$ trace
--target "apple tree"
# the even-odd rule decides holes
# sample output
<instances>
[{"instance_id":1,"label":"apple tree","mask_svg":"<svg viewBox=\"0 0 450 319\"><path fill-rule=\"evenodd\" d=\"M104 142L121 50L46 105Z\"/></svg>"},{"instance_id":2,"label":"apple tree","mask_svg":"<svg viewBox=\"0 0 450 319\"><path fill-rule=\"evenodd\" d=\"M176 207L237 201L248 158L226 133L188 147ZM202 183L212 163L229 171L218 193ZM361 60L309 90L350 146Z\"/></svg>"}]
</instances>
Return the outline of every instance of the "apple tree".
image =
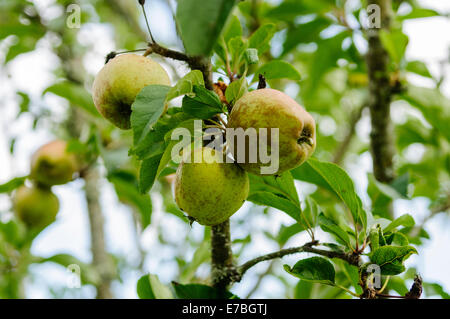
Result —
<instances>
[{"instance_id":1,"label":"apple tree","mask_svg":"<svg viewBox=\"0 0 450 319\"><path fill-rule=\"evenodd\" d=\"M426 62L407 58L408 39L403 26L414 19L431 19L446 13L422 7L417 1L373 0L348 2L336 0L286 0L78 1L56 0L48 2L19 0L0 3L1 77L8 91L6 107L13 110L15 120L4 124L10 159L16 156L16 144L24 138L15 127L25 118L30 132L45 130L55 140L39 148L29 160L29 171L2 181L0 192L7 205L0 207L0 298L26 298L27 278L31 278L31 267L51 263L66 267L77 266L82 287L94 287L96 298L114 298L116 285L126 280L131 270L140 274L132 284L139 298L248 298L255 296L287 298L393 298L450 297L439 283L421 277L421 268L410 267L411 256L420 255L426 240L440 240L427 232L427 224L438 215L448 218L450 206L449 99L444 93L445 74L431 73ZM91 261L63 252L43 257L32 252L38 240L58 219L59 189L68 189L78 184L89 223ZM213 164L205 159L224 159L217 151L210 152L207 142L233 153L229 129L276 128L279 135L279 171L261 174L262 162L248 162L248 149L243 160ZM109 249L108 239L122 240L122 230L105 228L106 209L101 197L107 187L114 191L117 206L124 205L133 223L139 260L136 264ZM36 60L42 50L54 61L50 83L37 94L15 84L7 75L22 57L34 54ZM198 145L192 153L176 152L179 141L172 138L178 132L192 133L186 145ZM114 50L94 53L105 58L104 65L89 64L98 43L108 38ZM176 32L170 41L159 33L158 23L168 23ZM276 295L263 289L269 277L283 290ZM426 217L420 217L415 210L418 199L426 199ZM143 247L140 239L150 232L155 235L152 247ZM64 287L53 291L55 297L79 296ZM169 12L170 22L157 20L156 7ZM185 160L198 152L206 161L192 164ZM273 151L274 147L258 136L254 144ZM63 111L44 105L49 99L63 105ZM176 269L167 281L164 264ZM413 77L426 79L428 86L414 84ZM105 33L95 39L95 26ZM399 204L409 202L410 212ZM184 158L176 162L174 154Z\"/></svg>"}]
</instances>

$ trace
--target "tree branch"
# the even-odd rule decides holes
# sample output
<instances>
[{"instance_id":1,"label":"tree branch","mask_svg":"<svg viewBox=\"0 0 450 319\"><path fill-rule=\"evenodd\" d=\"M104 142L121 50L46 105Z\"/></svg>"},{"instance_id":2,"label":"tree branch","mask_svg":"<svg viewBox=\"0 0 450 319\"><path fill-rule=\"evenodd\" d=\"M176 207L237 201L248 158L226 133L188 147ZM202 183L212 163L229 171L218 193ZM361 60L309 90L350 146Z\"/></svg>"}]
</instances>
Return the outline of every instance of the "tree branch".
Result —
<instances>
[{"instance_id":1,"label":"tree branch","mask_svg":"<svg viewBox=\"0 0 450 319\"><path fill-rule=\"evenodd\" d=\"M109 299L113 297L110 286L112 280L114 276L114 271L112 262L107 252L104 237L104 223L102 209L99 200L100 196L99 189L99 179L98 170L92 164L80 171L80 177L84 179L85 183L85 196L90 224L92 264L100 275L101 279L99 283L96 287L98 299ZM78 64L74 65L74 59L71 45L69 46L68 55L63 54L64 51L58 50L57 53L62 62L63 67L67 80L79 85L83 85L83 79L80 75L83 68ZM86 120L78 107L71 104L70 109L71 115L65 125L70 136L77 139L79 138Z\"/></svg>"},{"instance_id":2,"label":"tree branch","mask_svg":"<svg viewBox=\"0 0 450 319\"><path fill-rule=\"evenodd\" d=\"M373 163L373 169L376 179L381 182L389 182L394 179L393 156L394 155L393 134L392 124L390 118L390 105L392 97L392 86L391 88L388 68L389 64L389 56L382 44L379 35L380 29L374 28L367 30L368 42L368 48L367 59L369 82L369 105L371 117L372 130L370 135L371 139L371 151ZM390 29L391 13L391 0L369 0L368 5L373 4L378 5L380 9L381 19L381 27L384 29Z\"/></svg>"},{"instance_id":3,"label":"tree branch","mask_svg":"<svg viewBox=\"0 0 450 319\"><path fill-rule=\"evenodd\" d=\"M148 44L148 48L144 55L146 56L152 53L155 53L162 56L177 60L186 62L192 70L199 70L203 73L205 82L205 87L211 90L213 89L212 75L210 59L205 57L198 56L192 57L184 53L166 48L156 43L153 42ZM137 20L133 18L128 9L119 3L121 1L111 1L110 3L114 8L118 15L124 18L133 30L143 38L147 37L146 33L142 29ZM169 2L169 6L171 7Z\"/></svg>"},{"instance_id":4,"label":"tree branch","mask_svg":"<svg viewBox=\"0 0 450 319\"><path fill-rule=\"evenodd\" d=\"M317 254L325 257L332 258L338 258L343 260L347 262L352 265L358 266L359 262L359 257L357 254L349 253L345 253L323 250L312 247L319 244L318 240L304 244L303 246L284 249L258 257L248 261L242 265L238 267L237 272L238 274L237 281L240 281L244 274L252 267L261 262L284 257L284 256L304 252L308 252Z\"/></svg>"},{"instance_id":5,"label":"tree branch","mask_svg":"<svg viewBox=\"0 0 450 319\"><path fill-rule=\"evenodd\" d=\"M344 139L340 145L337 149L337 150L333 157L333 163L340 164L342 161L350 145L355 133L356 125L359 121L361 119L363 110L366 106L366 104L364 104L364 105L357 109L351 117L349 125L349 128L346 135Z\"/></svg>"},{"instance_id":6,"label":"tree branch","mask_svg":"<svg viewBox=\"0 0 450 319\"><path fill-rule=\"evenodd\" d=\"M110 286L114 270L111 268L112 264L105 247L104 225L104 221L99 199L99 177L97 169L93 167L91 167L84 171L83 178L85 182L85 195L87 203L91 237L91 249L93 256L93 265L98 270L101 277L101 280L97 287L97 299L112 299L112 295Z\"/></svg>"},{"instance_id":7,"label":"tree branch","mask_svg":"<svg viewBox=\"0 0 450 319\"><path fill-rule=\"evenodd\" d=\"M162 46L156 43L148 43L148 48L144 54L145 57L152 53L155 53L162 56L176 60L186 62L192 70L200 70L203 74L204 79L205 83L205 87L210 90L213 90L212 75L210 59L206 57L198 56L190 56L182 52L176 51Z\"/></svg>"},{"instance_id":8,"label":"tree branch","mask_svg":"<svg viewBox=\"0 0 450 319\"><path fill-rule=\"evenodd\" d=\"M212 270L211 273L213 286L219 289L226 289L228 285L236 279L236 270L233 264L231 245L229 220L228 220L218 225L212 226L211 241Z\"/></svg>"},{"instance_id":9,"label":"tree branch","mask_svg":"<svg viewBox=\"0 0 450 319\"><path fill-rule=\"evenodd\" d=\"M236 271L233 264L230 235L230 230L229 219L221 224L212 227L211 242L211 254L212 258L211 269L212 282L213 286L221 290L225 290L231 282L235 281L234 279ZM148 43L148 48L144 54L145 57L152 53L176 60L186 62L189 66L191 70L199 70L202 72L206 88L210 90L214 90L212 78L212 68L210 58L201 56L190 56L184 53L166 48L154 42Z\"/></svg>"}]
</instances>

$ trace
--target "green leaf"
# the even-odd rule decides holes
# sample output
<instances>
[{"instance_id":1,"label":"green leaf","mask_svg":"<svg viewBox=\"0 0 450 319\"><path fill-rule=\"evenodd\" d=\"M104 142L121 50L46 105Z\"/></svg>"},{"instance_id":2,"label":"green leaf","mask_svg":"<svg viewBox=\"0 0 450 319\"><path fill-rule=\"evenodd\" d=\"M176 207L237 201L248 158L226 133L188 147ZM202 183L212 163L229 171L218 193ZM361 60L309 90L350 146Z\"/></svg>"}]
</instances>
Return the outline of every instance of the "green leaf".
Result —
<instances>
[{"instance_id":1,"label":"green leaf","mask_svg":"<svg viewBox=\"0 0 450 319\"><path fill-rule=\"evenodd\" d=\"M427 67L425 63L421 61L415 60L416 61L411 61L407 63L406 67L406 71L412 72L427 78L433 78Z\"/></svg>"},{"instance_id":2,"label":"green leaf","mask_svg":"<svg viewBox=\"0 0 450 319\"><path fill-rule=\"evenodd\" d=\"M90 284L97 285L101 280L100 276L96 270L89 264L82 262L75 257L71 255L67 254L58 254L45 258L39 257L33 261L38 263L51 262L55 263L67 268L72 265L77 265L80 269L80 279L83 284Z\"/></svg>"},{"instance_id":3,"label":"green leaf","mask_svg":"<svg viewBox=\"0 0 450 319\"><path fill-rule=\"evenodd\" d=\"M34 51L36 47L36 45L39 39L35 37L27 35L17 38L17 43L13 43L8 49L7 47L7 53L5 58L4 61L5 64L11 61L19 55L25 53L32 51Z\"/></svg>"},{"instance_id":4,"label":"green leaf","mask_svg":"<svg viewBox=\"0 0 450 319\"><path fill-rule=\"evenodd\" d=\"M21 177L16 177L5 183L0 185L0 193L8 193L19 187L24 184L25 181L28 176L25 176Z\"/></svg>"},{"instance_id":5,"label":"green leaf","mask_svg":"<svg viewBox=\"0 0 450 319\"><path fill-rule=\"evenodd\" d=\"M402 21L408 19L426 18L429 17L439 16L439 13L436 11L431 9L418 7L414 6L412 9L412 11L408 13L403 15L399 15L398 18Z\"/></svg>"},{"instance_id":6,"label":"green leaf","mask_svg":"<svg viewBox=\"0 0 450 319\"><path fill-rule=\"evenodd\" d=\"M439 296L443 298L444 299L450 299L450 294L447 293L442 286L436 283L432 283L424 282L423 285L423 287L427 296L428 297L435 296Z\"/></svg>"},{"instance_id":7,"label":"green leaf","mask_svg":"<svg viewBox=\"0 0 450 319\"><path fill-rule=\"evenodd\" d=\"M348 248L352 249L352 245L351 244L350 239L346 231L342 229L333 221L325 216L323 213L320 213L318 220L320 228L324 231L332 234L345 244Z\"/></svg>"},{"instance_id":8,"label":"green leaf","mask_svg":"<svg viewBox=\"0 0 450 319\"><path fill-rule=\"evenodd\" d=\"M160 154L149 158L142 161L140 168L139 175L139 190L141 194L147 193L152 187L156 178L160 162L163 155L164 154Z\"/></svg>"},{"instance_id":9,"label":"green leaf","mask_svg":"<svg viewBox=\"0 0 450 319\"><path fill-rule=\"evenodd\" d=\"M205 239L196 250L191 261L187 263L187 267L181 272L180 277L180 281L187 282L191 281L195 274L199 266L209 261L211 257L210 245L210 241Z\"/></svg>"},{"instance_id":10,"label":"green leaf","mask_svg":"<svg viewBox=\"0 0 450 319\"><path fill-rule=\"evenodd\" d=\"M378 182L372 174L368 172L368 181L367 192L370 197L371 201L372 211L373 214L384 218L390 218L389 207L391 203L393 198L401 198L400 194L398 194L396 190L390 187L389 185Z\"/></svg>"},{"instance_id":11,"label":"green leaf","mask_svg":"<svg viewBox=\"0 0 450 319\"><path fill-rule=\"evenodd\" d=\"M298 223L296 223L289 226L286 226L282 225L278 231L276 239L280 247L284 246L289 239L293 236L305 230L305 228L302 224Z\"/></svg>"},{"instance_id":12,"label":"green leaf","mask_svg":"<svg viewBox=\"0 0 450 319\"><path fill-rule=\"evenodd\" d=\"M231 39L230 39L228 43L228 46L230 54L231 54L232 68L237 70L237 69L240 65L245 53L247 48L247 43L241 38L243 37L235 37Z\"/></svg>"},{"instance_id":13,"label":"green leaf","mask_svg":"<svg viewBox=\"0 0 450 319\"><path fill-rule=\"evenodd\" d=\"M285 212L297 221L300 222L301 212L300 204L295 186L294 181L289 171L278 176L257 176L249 173L250 187L250 191L247 200L259 205L263 205L273 207Z\"/></svg>"},{"instance_id":14,"label":"green leaf","mask_svg":"<svg viewBox=\"0 0 450 319\"><path fill-rule=\"evenodd\" d=\"M270 47L270 41L275 33L276 32L276 28L275 24L271 23L267 23L269 24L265 24L260 27L253 33L249 39L249 43L248 47L250 48L254 48L258 50L258 54L261 55L267 51Z\"/></svg>"},{"instance_id":15,"label":"green leaf","mask_svg":"<svg viewBox=\"0 0 450 319\"><path fill-rule=\"evenodd\" d=\"M351 35L347 31L344 31L331 38L324 39L316 42L318 47L309 63L308 72L309 77L307 79L304 95L306 99L310 100L311 98L315 99L317 97L313 94L317 89L323 83L322 79L324 75L337 66L338 59L344 57L344 52L342 49L342 42ZM312 104L315 101L311 101Z\"/></svg>"},{"instance_id":16,"label":"green leaf","mask_svg":"<svg viewBox=\"0 0 450 319\"><path fill-rule=\"evenodd\" d=\"M298 222L301 222L300 208L291 201L277 194L271 192L265 191L259 191L251 193L248 197L247 200L259 205L265 206L269 206L280 210L286 213L291 217Z\"/></svg>"},{"instance_id":17,"label":"green leaf","mask_svg":"<svg viewBox=\"0 0 450 319\"><path fill-rule=\"evenodd\" d=\"M335 6L335 0L304 0L300 1L296 0L283 0L279 5L275 6L270 10L266 13L266 17L280 20L285 21L293 20L300 15L325 13L326 12L333 9Z\"/></svg>"},{"instance_id":18,"label":"green leaf","mask_svg":"<svg viewBox=\"0 0 450 319\"><path fill-rule=\"evenodd\" d=\"M142 299L156 299L149 281L149 275L144 275L138 280L137 285L137 293L139 298Z\"/></svg>"},{"instance_id":19,"label":"green leaf","mask_svg":"<svg viewBox=\"0 0 450 319\"><path fill-rule=\"evenodd\" d=\"M194 90L195 96L196 97L192 98L186 95L183 99L182 105L182 109L185 113L193 116L200 119L208 119L215 115L223 112L223 107L221 102L218 96L214 92L210 91L205 88L200 86L194 85Z\"/></svg>"},{"instance_id":20,"label":"green leaf","mask_svg":"<svg viewBox=\"0 0 450 319\"><path fill-rule=\"evenodd\" d=\"M408 214L405 214L401 216L393 221L386 227L382 230L386 233L391 231L395 229L400 226L409 227L411 227L415 225L415 222L412 216Z\"/></svg>"},{"instance_id":21,"label":"green leaf","mask_svg":"<svg viewBox=\"0 0 450 319\"><path fill-rule=\"evenodd\" d=\"M405 246L409 245L409 241L407 237L407 236L400 232L395 232L387 236L386 237L386 241L388 245L394 245L394 244L398 246Z\"/></svg>"},{"instance_id":22,"label":"green leaf","mask_svg":"<svg viewBox=\"0 0 450 319\"><path fill-rule=\"evenodd\" d=\"M380 228L379 231L379 246L386 246L387 244L386 239L382 230Z\"/></svg>"},{"instance_id":23,"label":"green leaf","mask_svg":"<svg viewBox=\"0 0 450 319\"><path fill-rule=\"evenodd\" d=\"M0 10L7 12L6 10L10 10L11 16L6 19L2 19L0 22L0 39L3 39L11 35L15 35L19 38L25 38L29 36L36 38L43 37L41 36L45 35L46 29L45 27L37 23L32 23L27 25L20 21L19 15L14 14L14 8L7 8L3 7L4 1L0 4Z\"/></svg>"},{"instance_id":24,"label":"green leaf","mask_svg":"<svg viewBox=\"0 0 450 319\"><path fill-rule=\"evenodd\" d=\"M19 106L20 108L20 113L28 112L30 103L30 99L29 95L24 92L18 91L17 94L18 95L21 97L21 101Z\"/></svg>"},{"instance_id":25,"label":"green leaf","mask_svg":"<svg viewBox=\"0 0 450 319\"><path fill-rule=\"evenodd\" d=\"M140 143L134 148L129 152L132 154L136 154L139 159L146 159L157 155L161 155L164 151L166 147L166 143L165 138L167 133L185 121L193 117L181 111L183 109L174 107L175 108L169 108L167 112L162 116L159 119L152 127L150 131Z\"/></svg>"},{"instance_id":26,"label":"green leaf","mask_svg":"<svg viewBox=\"0 0 450 319\"><path fill-rule=\"evenodd\" d=\"M259 176L252 174L249 175L250 183L250 193L258 191L267 191L275 193L284 197L288 199L294 203L299 206L300 204L297 191L295 185L294 180L290 172L286 172L282 174L277 176Z\"/></svg>"},{"instance_id":27,"label":"green leaf","mask_svg":"<svg viewBox=\"0 0 450 319\"><path fill-rule=\"evenodd\" d=\"M401 194L393 187L391 185L382 183L377 181L373 175L374 174L370 174L369 178L371 179L370 183L374 183L378 190L384 195L390 198L391 199L401 199L401 198L405 199L405 197Z\"/></svg>"},{"instance_id":28,"label":"green leaf","mask_svg":"<svg viewBox=\"0 0 450 319\"><path fill-rule=\"evenodd\" d=\"M409 290L406 285L404 279L399 277L400 276L393 276L395 277L390 277L390 279L387 286L387 289L392 290L396 292L400 295L403 296L407 293L409 292Z\"/></svg>"},{"instance_id":29,"label":"green leaf","mask_svg":"<svg viewBox=\"0 0 450 319\"><path fill-rule=\"evenodd\" d=\"M146 137L152 130L153 125L160 117L163 113L165 108L165 100L170 87L162 85L150 85L145 87L140 91L131 107L132 111L131 116L131 126L133 130L133 136L134 146L137 147Z\"/></svg>"},{"instance_id":30,"label":"green leaf","mask_svg":"<svg viewBox=\"0 0 450 319\"><path fill-rule=\"evenodd\" d=\"M193 91L194 85L204 86L204 80L202 72L198 70L193 70L187 74L177 82L177 84L168 91L166 98L166 102L167 102L179 96L194 92Z\"/></svg>"},{"instance_id":31,"label":"green leaf","mask_svg":"<svg viewBox=\"0 0 450 319\"><path fill-rule=\"evenodd\" d=\"M91 96L87 90L80 85L71 82L66 81L55 84L45 89L42 94L43 95L49 92L66 99L71 103L83 109L93 116L100 117L100 114L95 107Z\"/></svg>"},{"instance_id":32,"label":"green leaf","mask_svg":"<svg viewBox=\"0 0 450 319\"><path fill-rule=\"evenodd\" d=\"M227 88L225 92L225 95L227 102L233 104L246 93L247 93L248 89L248 84L245 77L242 77L242 78L238 80L231 83Z\"/></svg>"},{"instance_id":33,"label":"green leaf","mask_svg":"<svg viewBox=\"0 0 450 319\"><path fill-rule=\"evenodd\" d=\"M334 267L331 262L324 258L320 257L310 257L312 258L303 259L297 262L292 268L288 265L284 265L284 269L290 274L299 278L303 280L325 284L335 286L335 271Z\"/></svg>"},{"instance_id":34,"label":"green leaf","mask_svg":"<svg viewBox=\"0 0 450 319\"><path fill-rule=\"evenodd\" d=\"M409 256L413 254L417 254L417 250L411 246L383 246L376 249L369 254L370 260L373 263L378 265L381 269L381 273L384 275L396 275L402 273L405 269L403 263Z\"/></svg>"},{"instance_id":35,"label":"green leaf","mask_svg":"<svg viewBox=\"0 0 450 319\"><path fill-rule=\"evenodd\" d=\"M222 61L225 64L227 60L228 56L227 50L225 49L227 41L226 43L222 36L220 39L221 40L217 42L214 47L214 51L217 55Z\"/></svg>"},{"instance_id":36,"label":"green leaf","mask_svg":"<svg viewBox=\"0 0 450 319\"><path fill-rule=\"evenodd\" d=\"M369 233L370 243L371 250L375 250L379 248L380 246L380 241L381 229L378 223L377 225L375 225L371 228Z\"/></svg>"},{"instance_id":37,"label":"green leaf","mask_svg":"<svg viewBox=\"0 0 450 319\"><path fill-rule=\"evenodd\" d=\"M161 283L156 275L149 274L143 276L138 280L137 287L137 293L140 299L173 299L173 295L170 289L165 285Z\"/></svg>"},{"instance_id":38,"label":"green leaf","mask_svg":"<svg viewBox=\"0 0 450 319\"><path fill-rule=\"evenodd\" d=\"M409 175L407 174L400 176L389 184L379 182L375 179L374 174L368 173L368 183L367 192L371 198L372 204L372 213L381 217L390 218L389 208L393 200L398 199L408 199L407 193L409 182Z\"/></svg>"},{"instance_id":39,"label":"green leaf","mask_svg":"<svg viewBox=\"0 0 450 319\"><path fill-rule=\"evenodd\" d=\"M235 4L236 0L210 0L206 1L190 0L183 0L178 2L176 14L176 19L178 23L181 38L182 38L186 51L190 55L201 55L208 56L222 31L223 28L232 9Z\"/></svg>"},{"instance_id":40,"label":"green leaf","mask_svg":"<svg viewBox=\"0 0 450 319\"><path fill-rule=\"evenodd\" d=\"M409 174L407 171L406 173L394 179L390 184L390 186L396 190L403 198L408 198L408 187L410 179Z\"/></svg>"},{"instance_id":41,"label":"green leaf","mask_svg":"<svg viewBox=\"0 0 450 319\"><path fill-rule=\"evenodd\" d=\"M320 207L317 203L311 196L307 196L305 199L305 208L302 213L303 213L304 217L308 220L309 224L314 228L317 224L318 216L319 216L321 212L321 208Z\"/></svg>"},{"instance_id":42,"label":"green leaf","mask_svg":"<svg viewBox=\"0 0 450 319\"><path fill-rule=\"evenodd\" d=\"M206 285L196 284L188 284L184 285L176 282L172 282L173 287L175 290L176 294L179 299L236 299L237 297L228 291L224 290L220 290Z\"/></svg>"},{"instance_id":43,"label":"green leaf","mask_svg":"<svg viewBox=\"0 0 450 319\"><path fill-rule=\"evenodd\" d=\"M395 126L395 134L397 142L397 146L399 150L403 150L410 145L416 143L424 144L433 146L437 146L437 136L432 132L433 128L429 128L425 126L423 122L417 118L410 118L402 124Z\"/></svg>"},{"instance_id":44,"label":"green leaf","mask_svg":"<svg viewBox=\"0 0 450 319\"><path fill-rule=\"evenodd\" d=\"M321 32L330 25L330 20L326 18L322 17L317 17L317 18L309 22L302 24L289 28L287 32L285 41L283 43L283 55L289 52L297 47L300 43L306 43L315 42L319 37L320 32Z\"/></svg>"},{"instance_id":45,"label":"green leaf","mask_svg":"<svg viewBox=\"0 0 450 319\"><path fill-rule=\"evenodd\" d=\"M29 232L26 226L21 222L15 219L11 219L6 222L2 222L0 219L0 238L4 244L6 241L16 247L19 247L28 241L29 237ZM3 254L1 246L0 248L0 252ZM5 244L2 246L6 247Z\"/></svg>"},{"instance_id":46,"label":"green leaf","mask_svg":"<svg viewBox=\"0 0 450 319\"><path fill-rule=\"evenodd\" d=\"M300 73L289 63L281 60L273 60L260 67L254 74L262 74L267 80L285 78L297 81L301 79ZM258 79L256 75L253 79L253 83Z\"/></svg>"},{"instance_id":47,"label":"green leaf","mask_svg":"<svg viewBox=\"0 0 450 319\"><path fill-rule=\"evenodd\" d=\"M399 64L404 56L409 39L401 30L393 30L389 31L382 29L380 32L380 39L384 47L388 52L390 56L393 61Z\"/></svg>"},{"instance_id":48,"label":"green leaf","mask_svg":"<svg viewBox=\"0 0 450 319\"><path fill-rule=\"evenodd\" d=\"M158 178L163 170L172 159L172 153L173 147L179 143L181 143L184 141L174 140L170 140L167 144L167 145L160 161L158 167L155 178ZM166 134L165 139L168 140L172 133L175 129L180 128L185 128L189 130L190 134L191 137L195 136L194 132L195 126L194 119L190 119L180 123L177 127ZM192 138L189 140L188 144L192 143ZM184 145L182 146L186 146L188 145Z\"/></svg>"},{"instance_id":49,"label":"green leaf","mask_svg":"<svg viewBox=\"0 0 450 319\"><path fill-rule=\"evenodd\" d=\"M225 43L229 43L228 42L231 38L238 37L242 37L243 31L242 32L242 27L238 17L236 15L232 15L229 19L224 29L223 36Z\"/></svg>"},{"instance_id":50,"label":"green leaf","mask_svg":"<svg viewBox=\"0 0 450 319\"><path fill-rule=\"evenodd\" d=\"M140 214L141 218L141 225L144 230L151 222L152 204L151 199L149 194L144 195L139 192L138 183L137 179L135 175L129 172L123 171L114 171L108 175L108 179L114 186L116 192L120 200L123 202L134 206Z\"/></svg>"},{"instance_id":51,"label":"green leaf","mask_svg":"<svg viewBox=\"0 0 450 319\"><path fill-rule=\"evenodd\" d=\"M347 278L351 283L351 284L354 288L356 293L358 294L362 294L363 292L361 286L359 285L360 279L359 271L358 267L357 267L346 262L342 260L337 260L336 262L339 268L342 269L342 272Z\"/></svg>"},{"instance_id":52,"label":"green leaf","mask_svg":"<svg viewBox=\"0 0 450 319\"><path fill-rule=\"evenodd\" d=\"M297 168L291 171L293 177L296 179L311 183L329 190L344 202L350 211L355 222L359 220L363 221L366 219L364 210L362 208L362 203L355 191L353 182L346 172L338 166L332 163L324 162L312 158Z\"/></svg>"},{"instance_id":53,"label":"green leaf","mask_svg":"<svg viewBox=\"0 0 450 319\"><path fill-rule=\"evenodd\" d=\"M294 298L297 299L313 299L313 291L315 287L315 285L318 285L308 281L303 280L299 280L295 288L294 293Z\"/></svg>"},{"instance_id":54,"label":"green leaf","mask_svg":"<svg viewBox=\"0 0 450 319\"><path fill-rule=\"evenodd\" d=\"M245 50L244 56L246 61L249 65L256 64L259 62L258 53L257 49L251 48L249 48Z\"/></svg>"},{"instance_id":55,"label":"green leaf","mask_svg":"<svg viewBox=\"0 0 450 319\"><path fill-rule=\"evenodd\" d=\"M420 110L427 121L435 128L450 142L450 131L448 128L448 124L450 121L450 100L441 93L438 89L421 87L409 85L406 93L402 94L402 98L409 102L413 106Z\"/></svg>"}]
</instances>

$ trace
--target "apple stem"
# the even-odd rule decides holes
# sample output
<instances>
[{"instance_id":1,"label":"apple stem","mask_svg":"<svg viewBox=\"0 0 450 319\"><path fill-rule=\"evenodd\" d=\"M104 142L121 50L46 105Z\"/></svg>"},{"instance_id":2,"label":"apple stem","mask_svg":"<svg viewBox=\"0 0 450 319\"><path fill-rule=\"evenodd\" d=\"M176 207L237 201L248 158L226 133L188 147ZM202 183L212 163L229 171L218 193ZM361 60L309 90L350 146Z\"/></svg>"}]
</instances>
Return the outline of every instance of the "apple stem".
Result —
<instances>
[{"instance_id":1,"label":"apple stem","mask_svg":"<svg viewBox=\"0 0 450 319\"><path fill-rule=\"evenodd\" d=\"M258 74L258 78L259 78L257 89L261 89L266 88L267 85L266 80L263 74Z\"/></svg>"},{"instance_id":2,"label":"apple stem","mask_svg":"<svg viewBox=\"0 0 450 319\"><path fill-rule=\"evenodd\" d=\"M148 20L144 6L145 2L146 1L139 1L139 3L141 6L142 10L145 20L148 32L150 37L151 43L157 44L156 43L156 41L155 41L150 28Z\"/></svg>"}]
</instances>

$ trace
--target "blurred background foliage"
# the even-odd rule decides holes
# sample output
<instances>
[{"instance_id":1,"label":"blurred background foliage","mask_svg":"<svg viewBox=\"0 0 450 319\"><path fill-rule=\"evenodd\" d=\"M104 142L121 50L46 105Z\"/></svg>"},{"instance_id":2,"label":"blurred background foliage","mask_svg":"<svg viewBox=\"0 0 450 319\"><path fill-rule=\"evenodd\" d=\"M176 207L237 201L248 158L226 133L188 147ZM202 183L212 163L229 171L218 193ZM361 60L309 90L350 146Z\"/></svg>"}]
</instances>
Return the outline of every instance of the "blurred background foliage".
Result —
<instances>
[{"instance_id":1,"label":"blurred background foliage","mask_svg":"<svg viewBox=\"0 0 450 319\"><path fill-rule=\"evenodd\" d=\"M99 272L90 252L89 233L75 231L67 234L73 242L81 241L79 249L51 248L65 234L52 230L71 220L67 217L45 230L46 241L34 241L31 251L23 227L12 215L10 196L15 180L1 186L0 227L0 297L96 297L106 275L111 296L134 298L137 279L147 272L158 274L161 281L208 283L209 277L209 229L195 224L192 228L172 199L172 176L168 170L158 180L149 195L138 194L138 165L127 153L131 145L131 133L114 128L99 117L89 94L93 79L108 52L145 48L148 39L142 14L136 1L1 0L0 7L1 110L6 119L1 123L3 143L0 170L1 183L26 175L27 158L19 159L14 169L16 158L32 151L52 137L67 139L74 151L85 155L97 175L94 184L102 211L109 226L105 228L107 263L112 270ZM239 2L227 23L225 38L242 37L252 43L252 37L258 29L259 40L254 43L261 55L257 64L250 66L248 81L255 88L257 79L252 76L259 71L265 72L270 87L284 91L305 106L317 122L317 147L314 157L323 161L335 162L350 173L365 204L375 215L389 219L405 213L412 214L417 225L400 229L420 251L430 241L440 241L439 234L427 232L427 226L438 214L442 225L447 225L450 202L450 162L449 141L450 101L443 89L448 83L449 56L434 62L433 70L429 70L429 61L407 59L408 37L404 32L404 23L416 19L448 18L448 12L425 8L420 1L393 1L394 17L391 30L382 34L382 43L390 55L390 79L401 86L393 101L391 113L395 128L395 170L398 176L389 187L376 181L372 174L369 146L368 78L366 61L367 41L365 33L366 5L363 1L325 0L295 0L275 1L248 0ZM232 218L233 252L239 262L284 247L303 244L307 238L303 228L275 209L248 203ZM343 290L297 280L283 271L280 260L256 266L243 283L234 285L232 292L241 297L348 298ZM151 28L157 41L172 49L183 50L172 16L176 6L175 1L153 0L146 3ZM89 178L58 187L64 210L82 220L90 208L85 205L72 205L73 201L89 200ZM307 195L316 201L328 217L341 225L345 213L335 197L311 184L295 181L302 201ZM387 289L402 295L408 291L418 265L441 262L439 255L421 262L419 254L409 265L413 267L402 275L389 281ZM81 266L82 289L67 289L64 267L44 266L50 263L65 266L76 263ZM426 297L449 297L442 285L449 288L450 283L428 278L423 272ZM153 55L169 72L173 84L189 70L183 63ZM356 290L353 268L336 260L337 279L343 286ZM213 49L214 80L227 77L227 69L219 42ZM28 55L33 59L18 75L13 73ZM70 28L69 24L77 22L73 14L80 8L80 27ZM28 74L40 69L32 64L47 66L44 75ZM240 44L235 40L228 44L238 52ZM448 34L430 34L437 41ZM327 234L318 230L318 237L327 239ZM123 212L120 218L115 217L116 209ZM18 153L16 145L27 145ZM239 72L243 65L231 65ZM295 260L288 256L283 262ZM50 248L41 249L47 242Z\"/></svg>"}]
</instances>

